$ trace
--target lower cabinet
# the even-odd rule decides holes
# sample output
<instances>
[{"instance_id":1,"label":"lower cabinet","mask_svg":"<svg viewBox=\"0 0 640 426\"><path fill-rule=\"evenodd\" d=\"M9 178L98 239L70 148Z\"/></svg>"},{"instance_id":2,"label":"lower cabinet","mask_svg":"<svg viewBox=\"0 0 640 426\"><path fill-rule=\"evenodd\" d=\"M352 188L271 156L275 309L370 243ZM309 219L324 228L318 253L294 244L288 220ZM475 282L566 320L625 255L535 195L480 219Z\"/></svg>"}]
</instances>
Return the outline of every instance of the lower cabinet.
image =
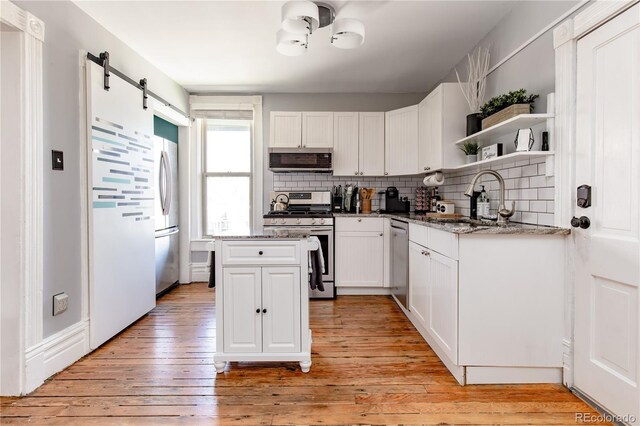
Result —
<instances>
[{"instance_id":1,"label":"lower cabinet","mask_svg":"<svg viewBox=\"0 0 640 426\"><path fill-rule=\"evenodd\" d=\"M452 361L457 363L458 353L458 262L414 242L409 242L409 309L419 324L423 326L445 354Z\"/></svg>"},{"instance_id":2,"label":"lower cabinet","mask_svg":"<svg viewBox=\"0 0 640 426\"><path fill-rule=\"evenodd\" d=\"M335 247L335 275L337 287L385 287L384 271L385 256L384 249L384 222L382 218L336 218Z\"/></svg>"},{"instance_id":3,"label":"lower cabinet","mask_svg":"<svg viewBox=\"0 0 640 426\"><path fill-rule=\"evenodd\" d=\"M300 267L255 267L251 268L237 267L225 267L223 271L224 324L223 337L225 352L242 353L271 353L299 352L301 344L300 291Z\"/></svg>"}]
</instances>

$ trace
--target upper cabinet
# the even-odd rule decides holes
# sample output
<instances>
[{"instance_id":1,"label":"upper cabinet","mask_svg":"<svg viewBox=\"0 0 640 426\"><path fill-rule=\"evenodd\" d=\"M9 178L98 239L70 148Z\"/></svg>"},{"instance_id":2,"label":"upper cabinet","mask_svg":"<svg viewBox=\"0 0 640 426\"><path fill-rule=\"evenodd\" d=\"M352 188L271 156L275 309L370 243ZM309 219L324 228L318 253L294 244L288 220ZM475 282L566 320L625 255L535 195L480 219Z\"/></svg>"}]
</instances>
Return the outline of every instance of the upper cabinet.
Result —
<instances>
[{"instance_id":1,"label":"upper cabinet","mask_svg":"<svg viewBox=\"0 0 640 426\"><path fill-rule=\"evenodd\" d=\"M270 147L280 147L297 148L302 147L302 112L276 111L270 113Z\"/></svg>"},{"instance_id":2,"label":"upper cabinet","mask_svg":"<svg viewBox=\"0 0 640 426\"><path fill-rule=\"evenodd\" d=\"M338 176L382 176L384 172L385 144L384 131L384 112L335 112L334 117L334 168L333 175Z\"/></svg>"},{"instance_id":3,"label":"upper cabinet","mask_svg":"<svg viewBox=\"0 0 640 426\"><path fill-rule=\"evenodd\" d=\"M337 176L350 176L359 175L360 171L359 166L359 114L356 112L334 112L333 145L333 174Z\"/></svg>"},{"instance_id":4,"label":"upper cabinet","mask_svg":"<svg viewBox=\"0 0 640 426\"><path fill-rule=\"evenodd\" d=\"M334 134L334 112L302 112L302 148L332 148L334 144L333 140Z\"/></svg>"},{"instance_id":5,"label":"upper cabinet","mask_svg":"<svg viewBox=\"0 0 640 426\"><path fill-rule=\"evenodd\" d=\"M460 89L458 83L443 83L430 93L418 106L419 114L419 126L418 163L415 173L423 173L458 166L464 162L464 156L454 142L464 137L466 129L465 117L468 113L468 106Z\"/></svg>"},{"instance_id":6,"label":"upper cabinet","mask_svg":"<svg viewBox=\"0 0 640 426\"><path fill-rule=\"evenodd\" d=\"M418 126L419 118L418 105L414 105L385 113L385 175L410 175L419 173L418 168L419 164L418 159L419 133Z\"/></svg>"}]
</instances>

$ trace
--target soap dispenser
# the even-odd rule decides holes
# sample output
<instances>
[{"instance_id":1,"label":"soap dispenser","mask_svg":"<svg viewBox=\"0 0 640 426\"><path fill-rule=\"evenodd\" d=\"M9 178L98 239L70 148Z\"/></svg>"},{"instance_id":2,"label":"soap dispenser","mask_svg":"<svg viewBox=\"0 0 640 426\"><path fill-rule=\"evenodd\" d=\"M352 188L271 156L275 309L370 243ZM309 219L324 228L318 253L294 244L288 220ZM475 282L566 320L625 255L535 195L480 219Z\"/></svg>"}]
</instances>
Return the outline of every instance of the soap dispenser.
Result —
<instances>
[{"instance_id":1,"label":"soap dispenser","mask_svg":"<svg viewBox=\"0 0 640 426\"><path fill-rule=\"evenodd\" d=\"M482 185L482 189L478 198L477 205L477 213L480 218L485 217L490 217L490 201L484 185Z\"/></svg>"}]
</instances>

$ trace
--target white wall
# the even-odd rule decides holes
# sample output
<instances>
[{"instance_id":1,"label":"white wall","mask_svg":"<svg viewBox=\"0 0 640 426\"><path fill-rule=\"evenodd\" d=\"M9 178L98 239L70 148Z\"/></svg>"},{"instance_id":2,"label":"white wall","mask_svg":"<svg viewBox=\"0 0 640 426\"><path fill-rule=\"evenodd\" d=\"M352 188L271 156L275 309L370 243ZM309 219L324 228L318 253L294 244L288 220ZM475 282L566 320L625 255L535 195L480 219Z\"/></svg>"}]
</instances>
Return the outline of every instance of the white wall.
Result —
<instances>
[{"instance_id":1,"label":"white wall","mask_svg":"<svg viewBox=\"0 0 640 426\"><path fill-rule=\"evenodd\" d=\"M81 101L79 95L81 74L79 51L84 50L97 54L105 50L110 52L112 65L136 80L147 77L151 90L183 110L188 111L188 95L177 83L167 77L69 1L14 1L18 6L43 20L45 24L44 65L44 227L44 249L43 332L45 338L81 320L80 209L80 175L85 172L80 169L79 147L84 138L80 134ZM52 295L65 291L69 296L69 310L56 318L52 316ZM51 149L64 150L65 170L61 172L50 170Z\"/></svg>"}]
</instances>

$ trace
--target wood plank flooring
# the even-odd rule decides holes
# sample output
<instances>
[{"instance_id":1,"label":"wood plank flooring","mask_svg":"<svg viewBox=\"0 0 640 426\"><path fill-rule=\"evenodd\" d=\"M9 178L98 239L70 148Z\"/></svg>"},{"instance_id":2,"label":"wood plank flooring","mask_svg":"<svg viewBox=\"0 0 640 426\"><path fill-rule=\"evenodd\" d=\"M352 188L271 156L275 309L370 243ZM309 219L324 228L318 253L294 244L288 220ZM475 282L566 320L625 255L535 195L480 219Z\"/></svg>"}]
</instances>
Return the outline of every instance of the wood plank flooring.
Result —
<instances>
[{"instance_id":1,"label":"wood plank flooring","mask_svg":"<svg viewBox=\"0 0 640 426\"><path fill-rule=\"evenodd\" d=\"M537 424L541 425L574 424L576 412L596 413L560 385L459 386L443 365L391 299L383 296L360 296L340 297L335 301L311 301L311 325L313 332L313 365L309 374L302 374L297 363L231 363L223 374L216 375L212 360L215 346L215 319L214 292L202 283L179 287L159 300L155 309L102 347L55 376L28 397L1 399L0 423L109 425L132 424L224 424L247 425L325 424Z\"/></svg>"}]
</instances>

